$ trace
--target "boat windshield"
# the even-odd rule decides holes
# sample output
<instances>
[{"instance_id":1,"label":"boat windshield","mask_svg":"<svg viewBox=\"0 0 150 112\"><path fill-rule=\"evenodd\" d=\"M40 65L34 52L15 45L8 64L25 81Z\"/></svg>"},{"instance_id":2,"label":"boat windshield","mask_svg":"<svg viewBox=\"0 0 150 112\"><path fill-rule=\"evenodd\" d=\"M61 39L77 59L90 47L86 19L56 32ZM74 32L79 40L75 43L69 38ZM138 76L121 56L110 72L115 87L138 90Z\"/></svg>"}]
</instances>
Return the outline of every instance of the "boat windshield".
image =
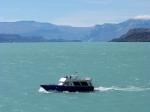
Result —
<instances>
[{"instance_id":1,"label":"boat windshield","mask_svg":"<svg viewBox=\"0 0 150 112\"><path fill-rule=\"evenodd\" d=\"M83 86L88 86L88 83L86 82L81 82L79 83Z\"/></svg>"},{"instance_id":2,"label":"boat windshield","mask_svg":"<svg viewBox=\"0 0 150 112\"><path fill-rule=\"evenodd\" d=\"M74 82L72 83L76 86L80 86L80 83L78 82Z\"/></svg>"}]
</instances>

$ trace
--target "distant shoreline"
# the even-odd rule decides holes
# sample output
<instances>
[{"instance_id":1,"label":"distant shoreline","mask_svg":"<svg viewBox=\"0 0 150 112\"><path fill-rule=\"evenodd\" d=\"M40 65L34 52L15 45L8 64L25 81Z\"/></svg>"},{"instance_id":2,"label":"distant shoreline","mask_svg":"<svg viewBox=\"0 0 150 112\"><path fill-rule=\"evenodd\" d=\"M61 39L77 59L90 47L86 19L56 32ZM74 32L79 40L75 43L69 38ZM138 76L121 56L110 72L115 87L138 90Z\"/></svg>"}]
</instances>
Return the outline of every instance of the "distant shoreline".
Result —
<instances>
[{"instance_id":1,"label":"distant shoreline","mask_svg":"<svg viewBox=\"0 0 150 112\"><path fill-rule=\"evenodd\" d=\"M26 43L36 43L34 44L39 43L150 43L150 42L116 42L112 41L104 42L86 42L82 41L80 42L72 41L60 42L54 41L56 42L50 42L46 41L48 42L44 41L46 42L0 42L0 44L8 44L6 43L10 44L14 44L17 43L15 44L19 43L23 43L21 44Z\"/></svg>"}]
</instances>

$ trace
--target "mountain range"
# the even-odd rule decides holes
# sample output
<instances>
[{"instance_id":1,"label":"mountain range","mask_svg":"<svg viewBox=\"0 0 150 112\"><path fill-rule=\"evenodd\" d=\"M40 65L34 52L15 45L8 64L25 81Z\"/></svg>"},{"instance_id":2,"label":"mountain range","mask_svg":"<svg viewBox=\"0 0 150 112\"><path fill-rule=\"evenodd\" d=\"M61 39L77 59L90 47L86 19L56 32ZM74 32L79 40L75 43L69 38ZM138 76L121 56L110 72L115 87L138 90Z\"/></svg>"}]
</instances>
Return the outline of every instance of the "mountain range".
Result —
<instances>
[{"instance_id":1,"label":"mountain range","mask_svg":"<svg viewBox=\"0 0 150 112\"><path fill-rule=\"evenodd\" d=\"M127 32L127 33L123 35L119 38L113 39L112 42L150 42L150 28L135 28L137 29L132 29Z\"/></svg>"},{"instance_id":2,"label":"mountain range","mask_svg":"<svg viewBox=\"0 0 150 112\"><path fill-rule=\"evenodd\" d=\"M150 20L140 19L130 19L128 20L120 23L112 24L107 23L105 24L92 26L90 27L76 27L60 25L57 25L49 23L45 23L33 21L27 21L7 22L0 22L0 43L2 38L6 38L8 34L10 38L11 36L9 35L14 35L18 36L16 39L20 37L21 38L22 36L23 40L25 40L30 41L30 40L34 41L49 41L53 40L55 41L59 40L66 41L101 41L109 41L115 38L117 38L124 34L128 32L128 30L135 28L150 28ZM9 40L9 38L7 38L6 41Z\"/></svg>"}]
</instances>

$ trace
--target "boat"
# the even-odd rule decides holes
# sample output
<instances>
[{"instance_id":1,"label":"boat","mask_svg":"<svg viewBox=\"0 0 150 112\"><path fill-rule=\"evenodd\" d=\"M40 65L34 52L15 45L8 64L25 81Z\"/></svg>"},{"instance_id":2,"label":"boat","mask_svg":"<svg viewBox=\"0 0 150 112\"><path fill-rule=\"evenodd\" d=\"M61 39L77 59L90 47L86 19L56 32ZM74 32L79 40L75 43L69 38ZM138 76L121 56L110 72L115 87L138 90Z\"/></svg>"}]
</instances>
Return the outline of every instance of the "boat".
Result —
<instances>
[{"instance_id":1,"label":"boat","mask_svg":"<svg viewBox=\"0 0 150 112\"><path fill-rule=\"evenodd\" d=\"M80 78L76 75L71 75L69 76L62 77L59 79L59 83L55 85L47 84L49 85L40 85L41 88L48 92L54 91L59 92L67 91L70 92L89 92L94 91L94 86L92 84L92 79L88 77L84 78Z\"/></svg>"}]
</instances>

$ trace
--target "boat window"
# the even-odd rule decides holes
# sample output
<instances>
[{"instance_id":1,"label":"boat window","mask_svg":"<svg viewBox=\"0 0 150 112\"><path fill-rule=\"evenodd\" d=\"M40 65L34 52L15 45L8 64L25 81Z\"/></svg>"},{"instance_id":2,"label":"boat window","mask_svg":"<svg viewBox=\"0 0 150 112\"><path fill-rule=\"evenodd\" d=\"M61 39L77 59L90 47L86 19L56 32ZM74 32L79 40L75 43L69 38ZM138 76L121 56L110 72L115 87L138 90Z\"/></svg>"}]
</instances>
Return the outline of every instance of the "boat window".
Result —
<instances>
[{"instance_id":1,"label":"boat window","mask_svg":"<svg viewBox=\"0 0 150 112\"><path fill-rule=\"evenodd\" d=\"M63 86L64 85L65 86L69 86L69 82L64 82Z\"/></svg>"},{"instance_id":2,"label":"boat window","mask_svg":"<svg viewBox=\"0 0 150 112\"><path fill-rule=\"evenodd\" d=\"M76 86L80 86L80 83L78 82L74 82L72 83Z\"/></svg>"},{"instance_id":3,"label":"boat window","mask_svg":"<svg viewBox=\"0 0 150 112\"><path fill-rule=\"evenodd\" d=\"M92 83L90 82L87 84L90 86L92 86Z\"/></svg>"},{"instance_id":4,"label":"boat window","mask_svg":"<svg viewBox=\"0 0 150 112\"><path fill-rule=\"evenodd\" d=\"M81 85L84 86L88 86L88 83L86 82L81 82Z\"/></svg>"}]
</instances>

